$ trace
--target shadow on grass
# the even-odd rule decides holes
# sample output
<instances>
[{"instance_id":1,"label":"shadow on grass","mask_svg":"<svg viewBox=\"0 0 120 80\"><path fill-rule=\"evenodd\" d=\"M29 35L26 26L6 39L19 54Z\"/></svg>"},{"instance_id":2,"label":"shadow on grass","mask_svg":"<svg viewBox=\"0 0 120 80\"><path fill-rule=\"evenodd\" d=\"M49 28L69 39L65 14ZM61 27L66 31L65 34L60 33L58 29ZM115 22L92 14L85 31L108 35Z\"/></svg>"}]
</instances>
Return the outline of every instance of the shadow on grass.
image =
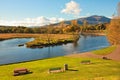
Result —
<instances>
[{"instance_id":1,"label":"shadow on grass","mask_svg":"<svg viewBox=\"0 0 120 80\"><path fill-rule=\"evenodd\" d=\"M71 69L66 70L69 71L78 71L80 70Z\"/></svg>"}]
</instances>

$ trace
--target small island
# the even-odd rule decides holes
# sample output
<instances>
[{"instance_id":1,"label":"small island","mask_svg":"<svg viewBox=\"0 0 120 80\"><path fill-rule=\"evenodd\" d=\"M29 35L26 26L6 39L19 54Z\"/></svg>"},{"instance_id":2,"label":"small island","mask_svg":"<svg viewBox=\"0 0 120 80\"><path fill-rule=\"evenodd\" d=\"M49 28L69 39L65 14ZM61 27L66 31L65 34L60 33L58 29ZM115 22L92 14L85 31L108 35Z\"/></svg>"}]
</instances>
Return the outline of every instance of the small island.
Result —
<instances>
[{"instance_id":1,"label":"small island","mask_svg":"<svg viewBox=\"0 0 120 80\"><path fill-rule=\"evenodd\" d=\"M61 45L64 44L71 43L75 41L73 37L73 35L61 34L46 34L39 36L40 37L34 38L36 39L30 42L27 42L26 45L28 48L41 48L51 46Z\"/></svg>"}]
</instances>

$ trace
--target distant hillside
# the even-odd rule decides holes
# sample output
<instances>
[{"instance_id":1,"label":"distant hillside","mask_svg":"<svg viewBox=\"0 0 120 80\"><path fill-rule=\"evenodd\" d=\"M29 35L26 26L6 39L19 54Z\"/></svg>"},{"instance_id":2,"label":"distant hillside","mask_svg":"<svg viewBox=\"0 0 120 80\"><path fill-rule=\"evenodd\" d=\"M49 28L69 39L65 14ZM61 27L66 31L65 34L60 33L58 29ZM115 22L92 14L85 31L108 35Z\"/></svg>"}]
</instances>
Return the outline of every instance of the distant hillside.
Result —
<instances>
[{"instance_id":1,"label":"distant hillside","mask_svg":"<svg viewBox=\"0 0 120 80\"><path fill-rule=\"evenodd\" d=\"M89 23L87 24L92 24L105 23L109 23L111 19L104 16L93 15L93 16L82 18L78 18L77 20L79 24L83 24L84 20L85 20ZM70 21L65 21L66 24L70 24Z\"/></svg>"}]
</instances>

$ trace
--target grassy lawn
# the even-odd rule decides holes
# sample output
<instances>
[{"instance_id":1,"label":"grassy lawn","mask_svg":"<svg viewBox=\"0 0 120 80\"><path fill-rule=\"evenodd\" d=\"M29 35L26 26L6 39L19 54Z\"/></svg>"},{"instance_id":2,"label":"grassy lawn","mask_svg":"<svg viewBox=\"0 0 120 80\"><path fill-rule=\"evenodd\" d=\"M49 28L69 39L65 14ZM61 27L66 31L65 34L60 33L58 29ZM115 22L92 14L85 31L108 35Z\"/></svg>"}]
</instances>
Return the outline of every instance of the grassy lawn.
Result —
<instances>
[{"instance_id":1,"label":"grassy lawn","mask_svg":"<svg viewBox=\"0 0 120 80\"><path fill-rule=\"evenodd\" d=\"M49 59L34 61L21 63L15 64L6 65L0 66L0 80L119 80L120 78L120 62L116 62L111 60L93 59L89 58L80 58L64 57L56 57L58 58L53 58ZM17 76L12 76L13 74L13 70L16 68L22 68L22 67L30 69L34 73L25 75ZM69 66L69 70L64 72L58 73L53 73L49 74L48 71L48 69L56 67L62 67L63 69L64 64L68 64ZM89 60L93 63L91 64L83 64L79 63L83 60Z\"/></svg>"},{"instance_id":2,"label":"grassy lawn","mask_svg":"<svg viewBox=\"0 0 120 80\"><path fill-rule=\"evenodd\" d=\"M95 54L102 55L106 55L112 53L116 48L116 46L111 46L109 47L97 50L91 51Z\"/></svg>"}]
</instances>

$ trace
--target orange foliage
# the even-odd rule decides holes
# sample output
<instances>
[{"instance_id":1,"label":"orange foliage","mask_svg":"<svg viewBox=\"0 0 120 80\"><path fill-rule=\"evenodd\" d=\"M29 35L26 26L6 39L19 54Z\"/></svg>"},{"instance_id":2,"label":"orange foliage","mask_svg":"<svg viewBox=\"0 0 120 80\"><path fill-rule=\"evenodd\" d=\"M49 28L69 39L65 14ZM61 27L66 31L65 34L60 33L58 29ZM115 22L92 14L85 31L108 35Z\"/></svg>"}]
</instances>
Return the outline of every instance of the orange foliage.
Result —
<instances>
[{"instance_id":1,"label":"orange foliage","mask_svg":"<svg viewBox=\"0 0 120 80\"><path fill-rule=\"evenodd\" d=\"M120 18L118 17L114 18L113 18L110 23L108 27L107 26L108 34L108 38L111 44L116 44L114 45L119 44L120 44Z\"/></svg>"}]
</instances>

